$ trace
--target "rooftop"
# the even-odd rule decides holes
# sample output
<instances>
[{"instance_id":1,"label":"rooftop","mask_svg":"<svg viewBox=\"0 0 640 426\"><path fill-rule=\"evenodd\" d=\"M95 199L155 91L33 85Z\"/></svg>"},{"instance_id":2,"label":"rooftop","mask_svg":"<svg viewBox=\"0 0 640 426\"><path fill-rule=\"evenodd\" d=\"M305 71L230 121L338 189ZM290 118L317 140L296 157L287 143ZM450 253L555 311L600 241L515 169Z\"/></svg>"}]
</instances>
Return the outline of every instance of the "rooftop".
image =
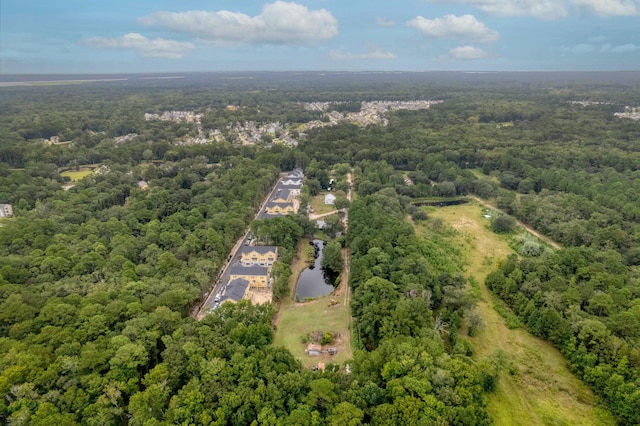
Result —
<instances>
[{"instance_id":1,"label":"rooftop","mask_svg":"<svg viewBox=\"0 0 640 426\"><path fill-rule=\"evenodd\" d=\"M233 265L229 270L229 274L232 275L255 276L267 276L269 268L261 266L251 266Z\"/></svg>"},{"instance_id":2,"label":"rooftop","mask_svg":"<svg viewBox=\"0 0 640 426\"><path fill-rule=\"evenodd\" d=\"M252 252L256 252L260 254L267 254L271 252L276 252L278 247L274 246L242 246L240 249L240 253L243 254L247 254Z\"/></svg>"},{"instance_id":3,"label":"rooftop","mask_svg":"<svg viewBox=\"0 0 640 426\"><path fill-rule=\"evenodd\" d=\"M231 300L237 302L243 299L246 293L246 291L249 285L249 281L241 278L230 281L224 294L222 298L221 297L221 302Z\"/></svg>"}]
</instances>

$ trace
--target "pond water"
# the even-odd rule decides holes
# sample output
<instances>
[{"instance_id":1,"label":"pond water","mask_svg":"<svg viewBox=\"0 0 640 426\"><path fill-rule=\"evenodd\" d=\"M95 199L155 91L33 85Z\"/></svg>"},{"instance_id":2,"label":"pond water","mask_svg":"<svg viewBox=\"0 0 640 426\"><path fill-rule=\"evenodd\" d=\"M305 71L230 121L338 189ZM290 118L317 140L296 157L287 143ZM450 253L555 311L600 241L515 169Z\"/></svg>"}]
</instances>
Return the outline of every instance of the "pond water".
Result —
<instances>
[{"instance_id":1,"label":"pond water","mask_svg":"<svg viewBox=\"0 0 640 426\"><path fill-rule=\"evenodd\" d=\"M321 264L325 242L321 240L312 240L316 254L314 264L303 270L298 279L296 289L296 299L303 300L306 298L312 298L325 296L335 290L335 287L331 284L336 277L329 274L321 268Z\"/></svg>"}]
</instances>

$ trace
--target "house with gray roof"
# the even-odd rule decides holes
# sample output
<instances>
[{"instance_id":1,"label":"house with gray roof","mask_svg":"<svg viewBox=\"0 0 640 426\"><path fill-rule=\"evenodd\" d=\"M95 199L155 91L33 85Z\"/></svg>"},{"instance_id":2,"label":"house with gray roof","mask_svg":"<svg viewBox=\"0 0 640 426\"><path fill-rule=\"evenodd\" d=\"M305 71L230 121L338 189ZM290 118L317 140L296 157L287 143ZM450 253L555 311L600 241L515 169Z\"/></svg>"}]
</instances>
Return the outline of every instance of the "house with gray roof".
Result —
<instances>
[{"instance_id":1,"label":"house with gray roof","mask_svg":"<svg viewBox=\"0 0 640 426\"><path fill-rule=\"evenodd\" d=\"M289 174L285 177L287 178L296 179L300 179L304 177L303 169L297 168L288 173Z\"/></svg>"},{"instance_id":2,"label":"house with gray roof","mask_svg":"<svg viewBox=\"0 0 640 426\"><path fill-rule=\"evenodd\" d=\"M277 246L242 246L239 251L240 255L240 261L243 266L252 266L256 265L261 266L271 266L277 259Z\"/></svg>"},{"instance_id":3,"label":"house with gray roof","mask_svg":"<svg viewBox=\"0 0 640 426\"><path fill-rule=\"evenodd\" d=\"M243 266L240 264L232 266L229 270L229 278L230 282L237 279L246 279L249 283L249 287L252 288L267 289L270 285L270 280L269 276L270 270L270 266L260 266L256 265L250 266Z\"/></svg>"},{"instance_id":4,"label":"house with gray roof","mask_svg":"<svg viewBox=\"0 0 640 426\"><path fill-rule=\"evenodd\" d=\"M231 280L227 286L224 294L220 300L220 303L228 302L237 303L242 299L246 298L248 289L250 284L248 280L240 278L239 279Z\"/></svg>"},{"instance_id":5,"label":"house with gray roof","mask_svg":"<svg viewBox=\"0 0 640 426\"><path fill-rule=\"evenodd\" d=\"M282 203L278 203L271 201L265 205L265 210L267 214L272 215L276 215L285 216L289 213L295 213L295 208L293 202Z\"/></svg>"}]
</instances>

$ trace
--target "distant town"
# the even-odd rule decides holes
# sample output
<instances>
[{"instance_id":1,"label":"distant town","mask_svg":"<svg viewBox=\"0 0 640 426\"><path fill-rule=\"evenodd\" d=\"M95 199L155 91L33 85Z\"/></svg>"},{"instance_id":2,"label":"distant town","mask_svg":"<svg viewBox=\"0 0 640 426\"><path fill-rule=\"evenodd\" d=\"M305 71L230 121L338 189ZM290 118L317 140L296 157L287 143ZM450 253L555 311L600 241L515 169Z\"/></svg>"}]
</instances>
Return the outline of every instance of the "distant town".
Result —
<instances>
[{"instance_id":1,"label":"distant town","mask_svg":"<svg viewBox=\"0 0 640 426\"><path fill-rule=\"evenodd\" d=\"M295 128L297 137L291 135L292 125L279 122L257 123L253 121L239 122L227 125L226 129L212 129L205 135L201 125L202 114L197 114L191 111L167 111L160 114L145 113L144 117L146 121L158 120L165 121L196 123L198 131L198 136L188 138L177 143L186 145L199 144L225 140L224 134L230 135L237 144L244 145L251 145L269 140L273 143L280 143L290 146L298 146L298 138L304 138L306 132L317 127L333 126L343 122L349 122L363 126L373 124L386 126L389 120L384 115L391 110L414 110L427 109L432 105L439 103L443 100L418 100L414 101L363 101L359 112L342 113L329 108L337 103L325 102L312 102L303 104L304 110L323 111L326 121L318 120L311 121ZM118 138L123 142L129 140L133 134ZM234 112L237 108L230 104L227 109Z\"/></svg>"}]
</instances>

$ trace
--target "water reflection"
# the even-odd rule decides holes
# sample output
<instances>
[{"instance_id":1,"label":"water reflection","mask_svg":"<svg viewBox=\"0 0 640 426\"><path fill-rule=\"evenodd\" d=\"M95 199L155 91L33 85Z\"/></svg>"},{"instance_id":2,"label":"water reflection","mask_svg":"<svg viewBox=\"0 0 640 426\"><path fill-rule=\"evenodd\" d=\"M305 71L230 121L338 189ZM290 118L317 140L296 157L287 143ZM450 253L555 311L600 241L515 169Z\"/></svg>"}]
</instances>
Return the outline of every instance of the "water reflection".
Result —
<instances>
[{"instance_id":1,"label":"water reflection","mask_svg":"<svg viewBox=\"0 0 640 426\"><path fill-rule=\"evenodd\" d=\"M325 242L317 239L310 242L314 245L315 251L315 257L314 264L303 270L298 279L296 290L296 298L300 300L307 298L312 298L324 296L332 292L335 288L331 283L335 282L336 276L324 270L321 266Z\"/></svg>"}]
</instances>

